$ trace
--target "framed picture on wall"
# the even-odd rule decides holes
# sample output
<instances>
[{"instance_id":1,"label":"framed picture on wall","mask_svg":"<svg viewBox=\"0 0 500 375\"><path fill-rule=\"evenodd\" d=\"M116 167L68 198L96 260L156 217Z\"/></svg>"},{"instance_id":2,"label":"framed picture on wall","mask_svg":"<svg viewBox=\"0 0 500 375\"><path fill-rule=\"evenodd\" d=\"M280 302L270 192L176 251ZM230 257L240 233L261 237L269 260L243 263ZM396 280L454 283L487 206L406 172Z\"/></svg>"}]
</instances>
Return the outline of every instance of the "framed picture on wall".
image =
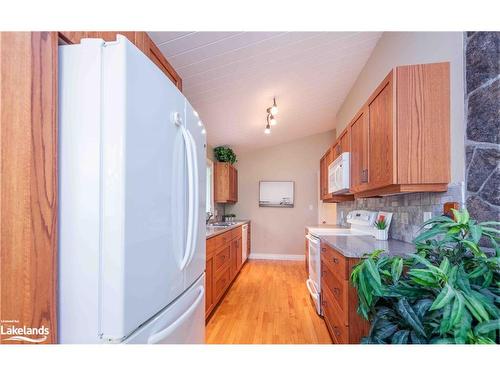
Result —
<instances>
[{"instance_id":1,"label":"framed picture on wall","mask_svg":"<svg viewBox=\"0 0 500 375\"><path fill-rule=\"evenodd\" d=\"M259 181L259 206L262 207L290 208L294 207L294 181Z\"/></svg>"}]
</instances>

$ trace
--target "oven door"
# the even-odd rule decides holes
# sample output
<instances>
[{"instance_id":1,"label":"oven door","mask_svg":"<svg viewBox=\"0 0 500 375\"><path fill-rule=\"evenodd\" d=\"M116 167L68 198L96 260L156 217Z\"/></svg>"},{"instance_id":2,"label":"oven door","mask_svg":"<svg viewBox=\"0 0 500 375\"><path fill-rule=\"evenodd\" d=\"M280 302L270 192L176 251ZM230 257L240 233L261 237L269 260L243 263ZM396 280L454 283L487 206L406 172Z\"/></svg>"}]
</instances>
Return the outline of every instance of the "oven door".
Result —
<instances>
[{"instance_id":1,"label":"oven door","mask_svg":"<svg viewBox=\"0 0 500 375\"><path fill-rule=\"evenodd\" d=\"M314 303L317 311L318 315L321 315L321 306L320 293L321 289L320 250L320 240L309 234L305 237L308 241L308 266L309 274L306 283L307 288Z\"/></svg>"}]
</instances>

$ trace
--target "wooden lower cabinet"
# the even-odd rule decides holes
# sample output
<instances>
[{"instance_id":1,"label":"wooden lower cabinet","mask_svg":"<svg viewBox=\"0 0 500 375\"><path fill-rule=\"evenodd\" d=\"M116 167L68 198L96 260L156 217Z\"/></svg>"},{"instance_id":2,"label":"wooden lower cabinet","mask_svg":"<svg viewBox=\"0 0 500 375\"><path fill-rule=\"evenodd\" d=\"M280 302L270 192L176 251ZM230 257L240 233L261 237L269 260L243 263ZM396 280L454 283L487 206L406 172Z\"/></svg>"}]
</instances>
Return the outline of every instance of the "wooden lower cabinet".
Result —
<instances>
[{"instance_id":1,"label":"wooden lower cabinet","mask_svg":"<svg viewBox=\"0 0 500 375\"><path fill-rule=\"evenodd\" d=\"M207 240L206 247L206 319L208 319L234 280L243 266L242 255L242 227L240 226L213 237Z\"/></svg>"},{"instance_id":2,"label":"wooden lower cabinet","mask_svg":"<svg viewBox=\"0 0 500 375\"><path fill-rule=\"evenodd\" d=\"M358 263L360 259L354 258L347 258L330 246L322 242L321 245L321 302L325 322L334 343L341 344L359 344L362 338L367 335L369 328L369 322L357 314L358 299L356 289L349 284L349 276L354 266Z\"/></svg>"}]
</instances>

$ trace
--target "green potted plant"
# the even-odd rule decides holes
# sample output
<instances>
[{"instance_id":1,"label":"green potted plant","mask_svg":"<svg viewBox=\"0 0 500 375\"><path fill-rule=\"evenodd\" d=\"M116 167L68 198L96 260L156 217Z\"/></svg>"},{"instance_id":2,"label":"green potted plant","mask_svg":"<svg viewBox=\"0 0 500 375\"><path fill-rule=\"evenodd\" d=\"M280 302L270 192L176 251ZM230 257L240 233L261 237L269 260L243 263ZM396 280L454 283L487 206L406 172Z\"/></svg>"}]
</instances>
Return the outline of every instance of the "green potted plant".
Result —
<instances>
[{"instance_id":1,"label":"green potted plant","mask_svg":"<svg viewBox=\"0 0 500 375\"><path fill-rule=\"evenodd\" d=\"M238 161L237 160L236 156L232 149L226 146L219 146L214 148L214 155L217 161L222 162L230 162L228 163L233 164Z\"/></svg>"},{"instance_id":2,"label":"green potted plant","mask_svg":"<svg viewBox=\"0 0 500 375\"><path fill-rule=\"evenodd\" d=\"M382 250L375 251L354 268L350 278L358 293L358 313L371 323L370 331L361 343L398 344L448 343L453 344L498 344L500 339L500 258L498 221L478 223L470 218L467 211L453 211L454 219L444 216L433 218L422 225L430 228L422 231L415 240L416 253L404 258L397 256L384 257ZM490 242L492 251L480 247L481 240Z\"/></svg>"},{"instance_id":3,"label":"green potted plant","mask_svg":"<svg viewBox=\"0 0 500 375\"><path fill-rule=\"evenodd\" d=\"M374 225L376 229L375 234L375 238L378 240L387 240L388 238L387 222L386 222L385 218L380 218L375 221Z\"/></svg>"}]
</instances>

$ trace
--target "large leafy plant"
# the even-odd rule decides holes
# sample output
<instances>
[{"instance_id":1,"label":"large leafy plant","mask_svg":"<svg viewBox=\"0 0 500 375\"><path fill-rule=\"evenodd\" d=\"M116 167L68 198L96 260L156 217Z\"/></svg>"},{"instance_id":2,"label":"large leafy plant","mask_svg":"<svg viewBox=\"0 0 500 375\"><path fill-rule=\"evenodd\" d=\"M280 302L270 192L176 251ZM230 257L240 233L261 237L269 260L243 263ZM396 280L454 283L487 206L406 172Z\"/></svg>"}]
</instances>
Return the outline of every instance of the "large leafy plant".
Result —
<instances>
[{"instance_id":1,"label":"large leafy plant","mask_svg":"<svg viewBox=\"0 0 500 375\"><path fill-rule=\"evenodd\" d=\"M425 222L421 232L415 240L416 253L404 258L397 256L384 257L382 250L376 251L358 264L352 271L351 281L358 291L358 313L371 322L371 330L361 343L400 344L412 343L489 344L500 343L500 259L498 222L488 222L478 223L470 218L467 211L454 211L454 220L443 215ZM491 251L482 249L479 244L482 239L491 242Z\"/></svg>"},{"instance_id":2,"label":"large leafy plant","mask_svg":"<svg viewBox=\"0 0 500 375\"><path fill-rule=\"evenodd\" d=\"M222 162L228 162L232 164L233 164L237 161L236 156L232 149L228 147L224 146L219 146L214 148L214 155L217 161Z\"/></svg>"}]
</instances>

